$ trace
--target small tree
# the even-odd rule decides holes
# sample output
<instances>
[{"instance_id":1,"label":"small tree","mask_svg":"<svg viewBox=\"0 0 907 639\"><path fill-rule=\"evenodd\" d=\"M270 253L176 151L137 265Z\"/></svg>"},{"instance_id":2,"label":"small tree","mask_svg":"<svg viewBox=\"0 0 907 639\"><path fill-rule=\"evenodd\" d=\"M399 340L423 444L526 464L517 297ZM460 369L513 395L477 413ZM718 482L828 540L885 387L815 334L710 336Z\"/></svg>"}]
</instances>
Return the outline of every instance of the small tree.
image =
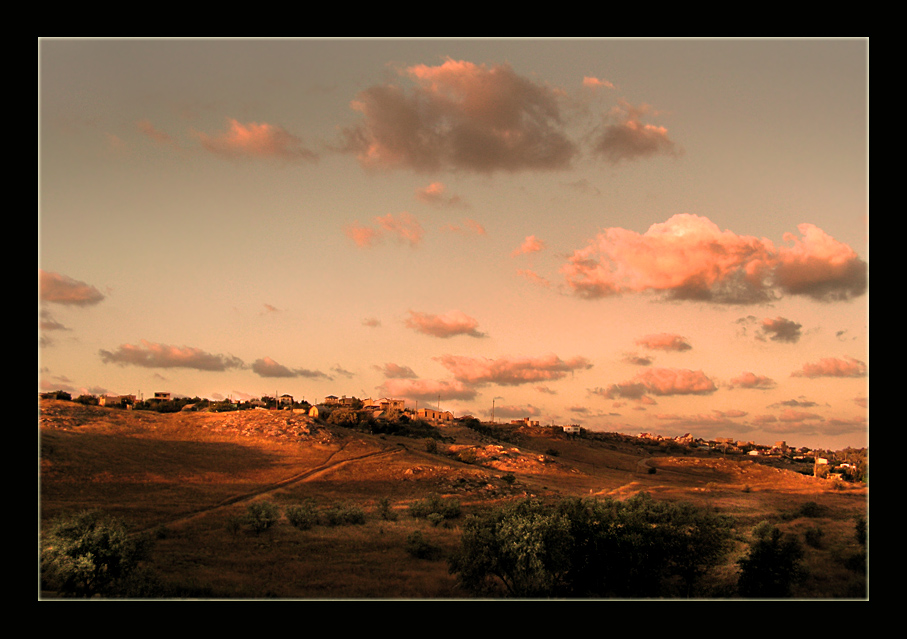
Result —
<instances>
[{"instance_id":1,"label":"small tree","mask_svg":"<svg viewBox=\"0 0 907 639\"><path fill-rule=\"evenodd\" d=\"M741 596L749 598L786 598L791 596L793 586L803 575L801 564L805 553L796 538L784 535L781 530L768 522L762 522L753 530L753 538L748 554L739 560L740 572L738 580L738 591Z\"/></svg>"},{"instance_id":2,"label":"small tree","mask_svg":"<svg viewBox=\"0 0 907 639\"><path fill-rule=\"evenodd\" d=\"M272 503L267 501L261 501L259 502L254 502L248 505L245 518L246 523L255 534L258 535L272 527L279 520L280 514L278 507Z\"/></svg>"},{"instance_id":3,"label":"small tree","mask_svg":"<svg viewBox=\"0 0 907 639\"><path fill-rule=\"evenodd\" d=\"M65 596L82 597L123 595L129 579L137 570L142 559L146 557L151 544L146 537L134 538L130 537L123 523L99 511L83 511L73 516L60 519L51 524L41 538L41 579L43 588L55 591Z\"/></svg>"}]
</instances>

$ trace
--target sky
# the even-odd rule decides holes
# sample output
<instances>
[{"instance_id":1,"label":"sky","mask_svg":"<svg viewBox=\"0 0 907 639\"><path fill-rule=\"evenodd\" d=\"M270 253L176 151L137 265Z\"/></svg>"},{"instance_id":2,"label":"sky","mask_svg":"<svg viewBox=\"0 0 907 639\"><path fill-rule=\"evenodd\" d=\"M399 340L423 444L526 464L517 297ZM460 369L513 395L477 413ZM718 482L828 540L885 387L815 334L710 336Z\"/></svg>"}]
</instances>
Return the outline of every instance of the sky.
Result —
<instances>
[{"instance_id":1,"label":"sky","mask_svg":"<svg viewBox=\"0 0 907 639\"><path fill-rule=\"evenodd\" d=\"M156 392L234 401L286 393L315 404L328 395L405 398L409 408L431 407L500 422L527 417L543 424L577 424L595 431L734 439L820 448L868 447L868 40L864 39L238 39L48 39L38 41L38 391L149 396Z\"/></svg>"}]
</instances>

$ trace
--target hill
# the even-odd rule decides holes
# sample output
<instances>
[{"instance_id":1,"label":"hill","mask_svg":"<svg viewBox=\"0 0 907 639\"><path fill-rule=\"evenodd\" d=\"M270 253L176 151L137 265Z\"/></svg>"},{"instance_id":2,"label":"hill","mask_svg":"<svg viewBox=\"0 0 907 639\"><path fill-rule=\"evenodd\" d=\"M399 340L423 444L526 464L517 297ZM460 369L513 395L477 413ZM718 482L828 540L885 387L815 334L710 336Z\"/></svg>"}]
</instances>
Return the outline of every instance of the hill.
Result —
<instances>
[{"instance_id":1,"label":"hill","mask_svg":"<svg viewBox=\"0 0 907 639\"><path fill-rule=\"evenodd\" d=\"M157 578L175 596L223 598L463 598L443 559L458 546L461 523L467 515L527 496L551 499L568 496L625 498L644 491L657 499L688 501L733 516L740 541L738 552L715 578L715 593L731 592L735 571L733 560L744 551L746 534L758 521L769 520L800 537L821 527L821 545L807 547L808 580L798 586L797 597L864 597L866 575L848 568L846 559L854 554L853 517L868 511L868 488L813 477L742 456L656 446L638 438L592 433L578 437L539 427L456 425L379 433L328 424L291 411L183 412L168 414L97 407L56 400L41 400L39 411L40 524L83 509L99 509L123 519L134 532L152 533L155 540L150 562ZM364 513L364 523L296 528L285 517L260 536L229 525L255 501L273 502L284 512L292 505L312 504L322 512L348 507ZM413 517L413 507L430 498L456 503L462 515L442 522ZM426 559L407 551L407 539L417 530L438 550Z\"/></svg>"}]
</instances>

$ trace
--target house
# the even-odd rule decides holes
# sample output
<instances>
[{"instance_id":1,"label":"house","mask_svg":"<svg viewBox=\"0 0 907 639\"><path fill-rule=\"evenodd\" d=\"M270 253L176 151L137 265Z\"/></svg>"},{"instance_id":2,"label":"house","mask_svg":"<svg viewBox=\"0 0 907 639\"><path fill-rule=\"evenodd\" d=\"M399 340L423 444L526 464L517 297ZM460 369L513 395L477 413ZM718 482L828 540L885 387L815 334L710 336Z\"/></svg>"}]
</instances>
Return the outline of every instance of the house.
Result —
<instances>
[{"instance_id":1,"label":"house","mask_svg":"<svg viewBox=\"0 0 907 639\"><path fill-rule=\"evenodd\" d=\"M416 413L417 417L431 421L444 422L452 422L454 418L452 413L449 411L442 411L429 408L420 408Z\"/></svg>"},{"instance_id":2,"label":"house","mask_svg":"<svg viewBox=\"0 0 907 639\"><path fill-rule=\"evenodd\" d=\"M539 421L535 420L531 420L527 417L523 417L525 418L511 420L510 425L538 426L539 426Z\"/></svg>"},{"instance_id":3,"label":"house","mask_svg":"<svg viewBox=\"0 0 907 639\"><path fill-rule=\"evenodd\" d=\"M98 399L98 406L120 406L125 405L130 407L135 403L136 399L135 395L101 395Z\"/></svg>"},{"instance_id":4,"label":"house","mask_svg":"<svg viewBox=\"0 0 907 639\"><path fill-rule=\"evenodd\" d=\"M323 404L328 406L332 405L336 405L340 403L340 400L336 396L330 395L326 397L325 398Z\"/></svg>"},{"instance_id":5,"label":"house","mask_svg":"<svg viewBox=\"0 0 907 639\"><path fill-rule=\"evenodd\" d=\"M278 404L282 406L287 405L292 406L294 400L292 396L288 394L284 394L279 397Z\"/></svg>"},{"instance_id":6,"label":"house","mask_svg":"<svg viewBox=\"0 0 907 639\"><path fill-rule=\"evenodd\" d=\"M363 401L363 408L379 408L383 411L392 410L398 410L403 411L405 407L405 400L401 399L383 398L376 400L369 398Z\"/></svg>"},{"instance_id":7,"label":"house","mask_svg":"<svg viewBox=\"0 0 907 639\"><path fill-rule=\"evenodd\" d=\"M581 427L578 425L570 425L568 426L563 426L562 428L564 433L569 434L581 434Z\"/></svg>"},{"instance_id":8,"label":"house","mask_svg":"<svg viewBox=\"0 0 907 639\"><path fill-rule=\"evenodd\" d=\"M170 392L155 392L153 398L150 399L150 401L171 401L172 397Z\"/></svg>"},{"instance_id":9,"label":"house","mask_svg":"<svg viewBox=\"0 0 907 639\"><path fill-rule=\"evenodd\" d=\"M331 407L324 405L312 405L308 411L308 415L313 418L326 418L331 411Z\"/></svg>"}]
</instances>

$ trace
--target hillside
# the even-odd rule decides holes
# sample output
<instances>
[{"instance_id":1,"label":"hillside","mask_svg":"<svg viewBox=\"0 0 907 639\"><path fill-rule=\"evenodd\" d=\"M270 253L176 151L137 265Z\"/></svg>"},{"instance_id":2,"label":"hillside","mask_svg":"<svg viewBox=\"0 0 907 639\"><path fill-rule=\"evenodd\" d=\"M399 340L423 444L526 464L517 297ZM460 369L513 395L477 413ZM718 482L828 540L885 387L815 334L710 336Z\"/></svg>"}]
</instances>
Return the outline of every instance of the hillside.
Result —
<instances>
[{"instance_id":1,"label":"hillside","mask_svg":"<svg viewBox=\"0 0 907 639\"><path fill-rule=\"evenodd\" d=\"M122 519L136 532L149 531L156 537L151 564L161 580L192 596L223 598L461 598L442 558L457 546L461 522L467 514L520 497L608 496L622 499L644 491L657 499L686 500L734 516L742 540L750 526L768 518L798 536L817 524L822 526L824 548L809 548L810 580L801 586L801 597L850 597L865 591L865 579L842 566L841 557L852 550L853 518L868 508L868 489L815 478L745 458L706 453L669 455L634 438L599 436L572 437L549 429L506 427L477 430L460 425L439 427L429 437L371 433L322 423L290 411L186 412L167 414L96 407L55 400L41 400L39 412L40 521L45 524L57 516L85 509L101 509ZM324 509L353 504L367 514L364 525L297 530L284 519L261 536L229 530L229 521L254 501L268 500L282 507L311 502ZM438 526L409 516L411 505L432 495L458 502L464 514ZM415 558L406 552L406 537L415 530L423 531L442 551L438 559ZM395 518L378 517L381 500L388 500ZM800 516L804 505L815 506L820 516ZM732 564L717 579L732 580Z\"/></svg>"}]
</instances>

